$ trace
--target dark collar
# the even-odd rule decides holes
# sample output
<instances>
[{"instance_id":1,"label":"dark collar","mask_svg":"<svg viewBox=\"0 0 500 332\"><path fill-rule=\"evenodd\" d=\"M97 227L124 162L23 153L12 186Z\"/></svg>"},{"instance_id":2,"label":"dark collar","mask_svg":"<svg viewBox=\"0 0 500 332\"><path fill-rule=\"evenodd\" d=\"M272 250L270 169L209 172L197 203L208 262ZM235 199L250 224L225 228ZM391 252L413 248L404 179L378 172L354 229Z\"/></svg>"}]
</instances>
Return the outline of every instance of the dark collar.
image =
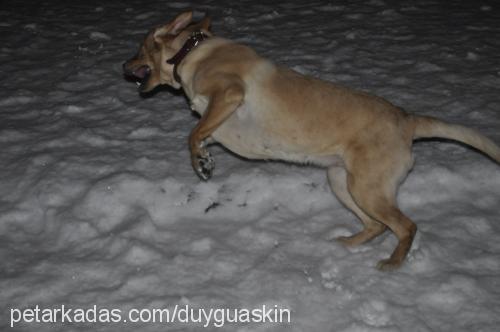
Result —
<instances>
[{"instance_id":1,"label":"dark collar","mask_svg":"<svg viewBox=\"0 0 500 332\"><path fill-rule=\"evenodd\" d=\"M174 65L173 71L174 79L179 83L181 83L181 79L177 71L177 68L180 63L186 56L189 52L201 43L201 42L210 37L201 31L194 31L191 35L187 40L179 51L171 58L166 63Z\"/></svg>"}]
</instances>

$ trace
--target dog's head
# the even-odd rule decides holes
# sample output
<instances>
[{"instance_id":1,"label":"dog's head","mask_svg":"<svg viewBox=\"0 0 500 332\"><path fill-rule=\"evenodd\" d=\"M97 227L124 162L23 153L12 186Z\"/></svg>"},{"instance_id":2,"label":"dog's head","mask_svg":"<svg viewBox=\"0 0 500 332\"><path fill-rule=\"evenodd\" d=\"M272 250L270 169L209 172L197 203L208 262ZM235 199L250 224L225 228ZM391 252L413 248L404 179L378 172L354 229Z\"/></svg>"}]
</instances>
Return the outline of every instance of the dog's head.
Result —
<instances>
[{"instance_id":1,"label":"dog's head","mask_svg":"<svg viewBox=\"0 0 500 332\"><path fill-rule=\"evenodd\" d=\"M196 23L192 23L193 12L187 11L180 14L172 21L164 25L159 26L150 31L145 38L138 52L134 57L123 64L123 69L125 75L134 79L139 83L139 92L149 92L159 85L166 84L178 89L182 86L174 79L173 69L173 65L166 62L182 48L184 43L194 31L201 30L208 32L210 25L210 18L206 17L201 21Z\"/></svg>"}]
</instances>

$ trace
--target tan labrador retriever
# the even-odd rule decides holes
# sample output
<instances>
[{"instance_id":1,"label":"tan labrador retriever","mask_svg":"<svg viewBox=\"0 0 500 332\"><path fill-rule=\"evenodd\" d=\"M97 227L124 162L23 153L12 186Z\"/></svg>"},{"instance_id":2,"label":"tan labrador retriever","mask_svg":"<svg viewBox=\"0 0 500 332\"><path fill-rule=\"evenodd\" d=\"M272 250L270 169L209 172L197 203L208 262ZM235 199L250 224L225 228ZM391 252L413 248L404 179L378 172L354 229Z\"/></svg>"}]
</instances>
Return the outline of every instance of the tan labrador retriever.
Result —
<instances>
[{"instance_id":1,"label":"tan labrador retriever","mask_svg":"<svg viewBox=\"0 0 500 332\"><path fill-rule=\"evenodd\" d=\"M140 92L147 92L164 83L176 88L183 88L195 111L201 115L201 119L191 133L189 143L193 168L202 179L207 180L211 176L214 164L206 145L214 141L220 143L237 154L250 159L276 159L299 163L308 163L326 167L331 188L338 198L361 219L365 228L357 234L338 239L348 245L359 245L381 234L387 227L397 236L399 243L390 257L379 262L378 267L385 270L400 267L411 246L417 226L399 210L396 201L397 187L413 164L411 148L414 139L428 137L441 137L463 142L483 152L500 164L500 148L481 134L461 126L448 124L433 118L410 115L381 98L300 74L289 69L278 66L259 56L250 48L213 35L209 30L210 20L206 18L197 23L192 23L192 12L184 12L167 24L153 29L146 37L137 55L123 65L125 74L140 80Z\"/></svg>"}]
</instances>

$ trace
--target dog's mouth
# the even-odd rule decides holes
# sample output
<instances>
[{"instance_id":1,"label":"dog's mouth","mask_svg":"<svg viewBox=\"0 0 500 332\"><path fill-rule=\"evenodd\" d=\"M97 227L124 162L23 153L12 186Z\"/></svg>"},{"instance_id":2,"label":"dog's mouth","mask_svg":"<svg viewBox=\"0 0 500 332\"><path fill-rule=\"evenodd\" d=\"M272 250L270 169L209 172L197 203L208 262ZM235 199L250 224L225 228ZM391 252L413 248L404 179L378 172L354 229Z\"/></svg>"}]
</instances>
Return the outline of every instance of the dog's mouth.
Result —
<instances>
[{"instance_id":1,"label":"dog's mouth","mask_svg":"<svg viewBox=\"0 0 500 332\"><path fill-rule=\"evenodd\" d=\"M132 75L138 79L138 80L143 81L147 79L151 71L150 67L146 65L144 65L132 72Z\"/></svg>"},{"instance_id":2,"label":"dog's mouth","mask_svg":"<svg viewBox=\"0 0 500 332\"><path fill-rule=\"evenodd\" d=\"M132 71L126 71L125 74L130 77L134 79L140 90L141 89L142 89L148 80L151 73L151 69L148 65L143 65Z\"/></svg>"}]
</instances>

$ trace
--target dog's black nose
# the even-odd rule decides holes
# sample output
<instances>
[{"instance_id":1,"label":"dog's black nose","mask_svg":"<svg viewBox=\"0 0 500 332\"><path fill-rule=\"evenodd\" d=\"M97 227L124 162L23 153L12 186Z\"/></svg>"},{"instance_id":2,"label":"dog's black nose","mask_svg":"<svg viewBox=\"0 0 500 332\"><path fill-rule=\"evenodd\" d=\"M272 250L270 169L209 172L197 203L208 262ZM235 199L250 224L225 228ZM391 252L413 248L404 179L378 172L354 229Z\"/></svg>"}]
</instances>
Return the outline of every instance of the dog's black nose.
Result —
<instances>
[{"instance_id":1,"label":"dog's black nose","mask_svg":"<svg viewBox=\"0 0 500 332\"><path fill-rule=\"evenodd\" d=\"M122 65L122 69L124 74L128 76L132 75L132 73L130 69L129 70L128 65L129 61L125 61Z\"/></svg>"}]
</instances>

